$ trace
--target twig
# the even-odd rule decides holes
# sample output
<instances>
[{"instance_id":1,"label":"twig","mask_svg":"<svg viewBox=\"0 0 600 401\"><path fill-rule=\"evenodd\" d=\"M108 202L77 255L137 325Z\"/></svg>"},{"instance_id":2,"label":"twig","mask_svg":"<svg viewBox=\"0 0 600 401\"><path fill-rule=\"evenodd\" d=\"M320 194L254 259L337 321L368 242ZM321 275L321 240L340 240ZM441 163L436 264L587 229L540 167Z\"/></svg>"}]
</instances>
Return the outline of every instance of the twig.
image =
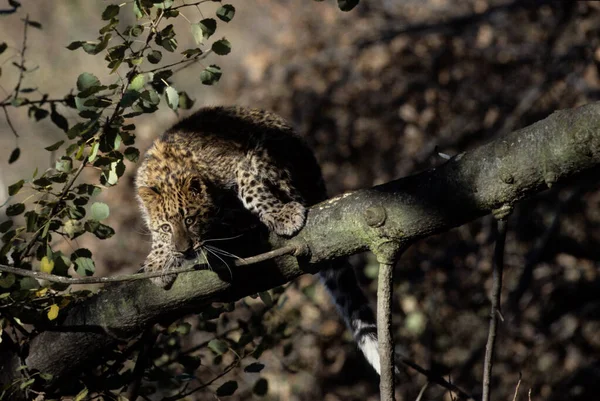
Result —
<instances>
[{"instance_id":1,"label":"twig","mask_svg":"<svg viewBox=\"0 0 600 401\"><path fill-rule=\"evenodd\" d=\"M19 138L19 136L14 126L13 125L7 110L7 108L6 106L2 106L4 111L5 117L6 115L6 120L11 130L16 138Z\"/></svg>"},{"instance_id":2,"label":"twig","mask_svg":"<svg viewBox=\"0 0 600 401\"><path fill-rule=\"evenodd\" d=\"M422 398L427 388L428 388L429 382L427 381L422 387L415 401L421 401Z\"/></svg>"},{"instance_id":3,"label":"twig","mask_svg":"<svg viewBox=\"0 0 600 401\"><path fill-rule=\"evenodd\" d=\"M24 62L25 64L25 55L27 39L27 31L29 23L29 15L26 15L24 22L24 26L23 41L21 52L21 62L19 70L19 76L17 84L14 90L14 98L16 99L18 95L24 75L25 71Z\"/></svg>"},{"instance_id":4,"label":"twig","mask_svg":"<svg viewBox=\"0 0 600 401\"><path fill-rule=\"evenodd\" d=\"M184 393L177 394L173 396L164 398L160 401L175 401L186 397L194 393L207 387L213 383L220 378L224 376L237 366L242 358L238 358L240 359L236 359L229 365L219 374L209 381L195 388Z\"/></svg>"},{"instance_id":5,"label":"twig","mask_svg":"<svg viewBox=\"0 0 600 401\"><path fill-rule=\"evenodd\" d=\"M506 219L502 218L497 220L497 232L496 245L494 253L493 280L492 286L491 303L490 322L484 362L483 387L483 392L482 401L490 401L491 376L493 363L494 351L500 307L504 256L504 250L507 228L507 223Z\"/></svg>"},{"instance_id":6,"label":"twig","mask_svg":"<svg viewBox=\"0 0 600 401\"><path fill-rule=\"evenodd\" d=\"M467 393L455 385L447 381L442 377L435 374L427 369L424 368L412 361L406 358L402 357L397 361L411 368L421 374L425 376L429 381L437 384L449 391L456 393L459 399L466 400L475 400L473 396Z\"/></svg>"},{"instance_id":7,"label":"twig","mask_svg":"<svg viewBox=\"0 0 600 401\"><path fill-rule=\"evenodd\" d=\"M514 398L513 396L513 401L516 401L517 399L518 394L520 385L521 384L522 374L523 373L519 372L519 379L516 386L515 391Z\"/></svg>"},{"instance_id":8,"label":"twig","mask_svg":"<svg viewBox=\"0 0 600 401\"><path fill-rule=\"evenodd\" d=\"M110 283L130 281L176 274L200 270L208 267L207 264L187 263L182 267L167 271L150 272L119 275L107 277L94 277L74 278L66 277L18 268L0 264L0 271L16 274L16 275L29 277L46 280L51 282L67 284L87 284ZM233 260L233 266L238 266L255 264L282 256L294 254L298 254L298 247L289 245L265 253L243 259Z\"/></svg>"},{"instance_id":9,"label":"twig","mask_svg":"<svg viewBox=\"0 0 600 401\"><path fill-rule=\"evenodd\" d=\"M203 0L193 3L189 3L174 7L171 7L171 10L175 10L186 7L192 6L196 6L207 2L213 1L215 0Z\"/></svg>"},{"instance_id":10,"label":"twig","mask_svg":"<svg viewBox=\"0 0 600 401\"><path fill-rule=\"evenodd\" d=\"M146 73L155 72L167 68L175 66L186 63L189 63L174 71L176 73L186 68L190 65L205 58L212 53L212 49L207 51L192 58L188 59L180 60L180 61L169 64L145 71L142 73Z\"/></svg>"},{"instance_id":11,"label":"twig","mask_svg":"<svg viewBox=\"0 0 600 401\"><path fill-rule=\"evenodd\" d=\"M10 102L6 101L2 102L0 102L0 107L12 106L13 107L20 107L28 105L39 104L44 104L49 103L47 104L60 103L65 103L67 99L49 99L31 100L24 98L23 97L23 102L18 105L14 105Z\"/></svg>"}]
</instances>

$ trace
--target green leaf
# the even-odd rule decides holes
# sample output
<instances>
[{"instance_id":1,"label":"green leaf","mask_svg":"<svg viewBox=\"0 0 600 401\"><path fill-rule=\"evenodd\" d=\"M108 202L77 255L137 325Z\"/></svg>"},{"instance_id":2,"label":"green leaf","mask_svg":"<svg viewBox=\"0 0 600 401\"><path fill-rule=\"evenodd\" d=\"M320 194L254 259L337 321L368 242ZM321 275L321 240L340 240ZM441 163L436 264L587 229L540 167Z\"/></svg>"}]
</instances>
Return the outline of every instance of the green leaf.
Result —
<instances>
[{"instance_id":1,"label":"green leaf","mask_svg":"<svg viewBox=\"0 0 600 401\"><path fill-rule=\"evenodd\" d=\"M338 5L341 11L349 11L351 10L359 4L359 0L338 0Z\"/></svg>"},{"instance_id":2,"label":"green leaf","mask_svg":"<svg viewBox=\"0 0 600 401\"><path fill-rule=\"evenodd\" d=\"M227 39L223 38L223 39L217 41L213 43L211 49L218 55L226 55L230 53L231 51L231 44Z\"/></svg>"},{"instance_id":3,"label":"green leaf","mask_svg":"<svg viewBox=\"0 0 600 401\"><path fill-rule=\"evenodd\" d=\"M273 301L271 296L269 292L267 291L263 292L260 292L259 295L260 298L266 306L270 306L269 307L273 305Z\"/></svg>"},{"instance_id":4,"label":"green leaf","mask_svg":"<svg viewBox=\"0 0 600 401\"><path fill-rule=\"evenodd\" d=\"M77 87L79 91L83 91L96 86L100 86L100 82L97 77L92 74L85 72L81 74L80 74L77 80Z\"/></svg>"},{"instance_id":5,"label":"green leaf","mask_svg":"<svg viewBox=\"0 0 600 401\"><path fill-rule=\"evenodd\" d=\"M222 73L222 71L220 67L216 65L211 65L201 72L200 77L202 83L206 85L212 85L220 80Z\"/></svg>"},{"instance_id":6,"label":"green leaf","mask_svg":"<svg viewBox=\"0 0 600 401\"><path fill-rule=\"evenodd\" d=\"M91 209L91 218L99 221L108 218L109 214L109 206L104 203L100 202L96 202L92 204Z\"/></svg>"},{"instance_id":7,"label":"green leaf","mask_svg":"<svg viewBox=\"0 0 600 401\"><path fill-rule=\"evenodd\" d=\"M50 117L52 122L59 128L65 132L67 132L69 128L68 123L65 117L58 113L54 104L52 104L51 107L51 112Z\"/></svg>"},{"instance_id":8,"label":"green leaf","mask_svg":"<svg viewBox=\"0 0 600 401\"><path fill-rule=\"evenodd\" d=\"M99 225L92 230L91 231L97 238L102 239L106 239L112 237L115 233L115 231L109 226L100 223ZM88 228L87 223L88 223L94 220L89 220L86 224L86 229Z\"/></svg>"},{"instance_id":9,"label":"green leaf","mask_svg":"<svg viewBox=\"0 0 600 401\"><path fill-rule=\"evenodd\" d=\"M71 171L73 167L73 163L71 158L69 157L63 156L62 158L56 161L55 165L55 169L60 172L68 173Z\"/></svg>"},{"instance_id":10,"label":"green leaf","mask_svg":"<svg viewBox=\"0 0 600 401\"><path fill-rule=\"evenodd\" d=\"M55 143L54 144L47 147L45 147L45 150L51 151L55 151L66 141L62 140Z\"/></svg>"},{"instance_id":11,"label":"green leaf","mask_svg":"<svg viewBox=\"0 0 600 401\"><path fill-rule=\"evenodd\" d=\"M4 233L10 229L13 225L14 224L12 220L6 220L0 224L0 233Z\"/></svg>"},{"instance_id":12,"label":"green leaf","mask_svg":"<svg viewBox=\"0 0 600 401\"><path fill-rule=\"evenodd\" d=\"M13 286L16 281L16 279L15 275L8 273L10 274L6 274L1 277L0 278L0 288L8 289L9 288Z\"/></svg>"},{"instance_id":13,"label":"green leaf","mask_svg":"<svg viewBox=\"0 0 600 401\"><path fill-rule=\"evenodd\" d=\"M137 91L133 90L128 90L123 94L122 98L119 103L120 106L125 108L126 107L130 107L135 101L139 99L140 95L141 94Z\"/></svg>"},{"instance_id":14,"label":"green leaf","mask_svg":"<svg viewBox=\"0 0 600 401\"><path fill-rule=\"evenodd\" d=\"M26 20L26 23L29 25L38 29L42 29L42 24L36 21L28 20Z\"/></svg>"},{"instance_id":15,"label":"green leaf","mask_svg":"<svg viewBox=\"0 0 600 401\"><path fill-rule=\"evenodd\" d=\"M32 113L36 121L39 121L45 118L49 115L48 111L44 109L36 107L31 107L29 110L29 117L30 115L30 118Z\"/></svg>"},{"instance_id":16,"label":"green leaf","mask_svg":"<svg viewBox=\"0 0 600 401\"><path fill-rule=\"evenodd\" d=\"M30 378L32 379L27 380L22 383L21 382L20 388L21 390L26 388L33 384L35 382L35 378Z\"/></svg>"},{"instance_id":17,"label":"green leaf","mask_svg":"<svg viewBox=\"0 0 600 401\"><path fill-rule=\"evenodd\" d=\"M53 375L49 373L40 373L40 377L47 382L51 381L53 379Z\"/></svg>"},{"instance_id":18,"label":"green leaf","mask_svg":"<svg viewBox=\"0 0 600 401\"><path fill-rule=\"evenodd\" d=\"M138 163L140 153L138 149L133 147L127 147L124 152L124 156L130 161L134 163Z\"/></svg>"},{"instance_id":19,"label":"green leaf","mask_svg":"<svg viewBox=\"0 0 600 401\"><path fill-rule=\"evenodd\" d=\"M22 277L19 282L19 286L21 290L28 290L37 289L41 286L40 285L36 279L29 277Z\"/></svg>"},{"instance_id":20,"label":"green leaf","mask_svg":"<svg viewBox=\"0 0 600 401\"><path fill-rule=\"evenodd\" d=\"M244 368L244 371L248 373L257 373L263 370L265 366L261 363L257 362L255 362L249 365Z\"/></svg>"},{"instance_id":21,"label":"green leaf","mask_svg":"<svg viewBox=\"0 0 600 401\"><path fill-rule=\"evenodd\" d=\"M96 141L97 142L94 142L91 149L90 154L88 158L89 162L94 162L97 156L98 151L100 143Z\"/></svg>"},{"instance_id":22,"label":"green leaf","mask_svg":"<svg viewBox=\"0 0 600 401\"><path fill-rule=\"evenodd\" d=\"M7 46L6 42L2 42L1 44L0 42L0 54L1 54L6 50L8 46Z\"/></svg>"},{"instance_id":23,"label":"green leaf","mask_svg":"<svg viewBox=\"0 0 600 401\"><path fill-rule=\"evenodd\" d=\"M71 42L66 48L70 50L75 50L79 48L83 45L84 42L80 41L73 41L75 42Z\"/></svg>"},{"instance_id":24,"label":"green leaf","mask_svg":"<svg viewBox=\"0 0 600 401\"><path fill-rule=\"evenodd\" d=\"M143 74L137 74L131 81L128 88L129 90L138 91L143 88L145 82L145 78Z\"/></svg>"},{"instance_id":25,"label":"green leaf","mask_svg":"<svg viewBox=\"0 0 600 401\"><path fill-rule=\"evenodd\" d=\"M11 164L18 160L18 159L20 155L20 148L18 147L11 152L8 163Z\"/></svg>"},{"instance_id":26,"label":"green leaf","mask_svg":"<svg viewBox=\"0 0 600 401\"><path fill-rule=\"evenodd\" d=\"M253 388L253 393L259 396L263 396L267 394L268 392L268 381L264 378L260 378L255 384Z\"/></svg>"},{"instance_id":27,"label":"green leaf","mask_svg":"<svg viewBox=\"0 0 600 401\"><path fill-rule=\"evenodd\" d=\"M102 14L102 19L105 20L109 20L115 17L119 14L120 8L118 5L111 4L106 7Z\"/></svg>"},{"instance_id":28,"label":"green leaf","mask_svg":"<svg viewBox=\"0 0 600 401\"><path fill-rule=\"evenodd\" d=\"M176 89L170 86L166 88L165 93L168 106L173 110L177 110L179 102L179 95Z\"/></svg>"},{"instance_id":29,"label":"green leaf","mask_svg":"<svg viewBox=\"0 0 600 401\"><path fill-rule=\"evenodd\" d=\"M131 28L130 32L132 36L137 37L138 37L142 34L144 30L144 26L140 25L135 25L135 26Z\"/></svg>"},{"instance_id":30,"label":"green leaf","mask_svg":"<svg viewBox=\"0 0 600 401\"><path fill-rule=\"evenodd\" d=\"M83 401L88 396L88 392L89 392L87 388L85 388L79 392L74 399L74 401Z\"/></svg>"},{"instance_id":31,"label":"green leaf","mask_svg":"<svg viewBox=\"0 0 600 401\"><path fill-rule=\"evenodd\" d=\"M200 23L195 23L197 24L191 24L190 27L192 35L194 39L197 44L201 44L203 42L204 36L204 35L202 27Z\"/></svg>"},{"instance_id":32,"label":"green leaf","mask_svg":"<svg viewBox=\"0 0 600 401\"><path fill-rule=\"evenodd\" d=\"M222 385L216 390L216 395L220 397L233 395L238 388L238 384L237 381L235 381L231 380L226 382Z\"/></svg>"},{"instance_id":33,"label":"green leaf","mask_svg":"<svg viewBox=\"0 0 600 401\"><path fill-rule=\"evenodd\" d=\"M155 42L167 50L173 52L177 47L177 42L175 38L175 32L172 24L169 24L156 35Z\"/></svg>"},{"instance_id":34,"label":"green leaf","mask_svg":"<svg viewBox=\"0 0 600 401\"><path fill-rule=\"evenodd\" d=\"M226 4L222 6L217 10L216 14L218 18L225 22L230 22L233 18L235 14L235 7L230 4Z\"/></svg>"},{"instance_id":35,"label":"green leaf","mask_svg":"<svg viewBox=\"0 0 600 401\"><path fill-rule=\"evenodd\" d=\"M185 56L186 58L190 58L194 56L203 54L202 50L198 48L189 48L191 49L187 49L180 54L186 55Z\"/></svg>"},{"instance_id":36,"label":"green leaf","mask_svg":"<svg viewBox=\"0 0 600 401\"><path fill-rule=\"evenodd\" d=\"M217 24L215 19L209 18L207 18L202 20L198 23L205 39L208 39L215 32Z\"/></svg>"},{"instance_id":37,"label":"green leaf","mask_svg":"<svg viewBox=\"0 0 600 401\"><path fill-rule=\"evenodd\" d=\"M179 92L179 107L182 109L187 110L192 108L194 104L194 100L189 97L186 92Z\"/></svg>"},{"instance_id":38,"label":"green leaf","mask_svg":"<svg viewBox=\"0 0 600 401\"><path fill-rule=\"evenodd\" d=\"M10 196L17 194L24 184L24 180L21 180L13 184L8 187L8 192Z\"/></svg>"},{"instance_id":39,"label":"green leaf","mask_svg":"<svg viewBox=\"0 0 600 401\"><path fill-rule=\"evenodd\" d=\"M120 160L115 162L111 162L108 168L104 170L101 176L101 182L103 185L110 186L114 185L118 182L118 178L124 174L125 168L124 164Z\"/></svg>"},{"instance_id":40,"label":"green leaf","mask_svg":"<svg viewBox=\"0 0 600 401\"><path fill-rule=\"evenodd\" d=\"M212 350L215 354L219 355L223 354L229 350L229 346L227 342L222 340L216 339L212 339L208 344L208 348Z\"/></svg>"},{"instance_id":41,"label":"green leaf","mask_svg":"<svg viewBox=\"0 0 600 401\"><path fill-rule=\"evenodd\" d=\"M104 34L110 31L116 27L118 25L119 21L117 18L112 18L108 24L102 27L99 31L100 34Z\"/></svg>"},{"instance_id":42,"label":"green leaf","mask_svg":"<svg viewBox=\"0 0 600 401\"><path fill-rule=\"evenodd\" d=\"M142 92L140 97L144 100L152 105L158 105L160 102L160 98L158 94L155 90L150 89L143 92Z\"/></svg>"},{"instance_id":43,"label":"green leaf","mask_svg":"<svg viewBox=\"0 0 600 401\"><path fill-rule=\"evenodd\" d=\"M6 215L9 216L15 216L20 214L24 212L25 210L25 205L22 203L17 203L11 205L7 207L6 211Z\"/></svg>"},{"instance_id":44,"label":"green leaf","mask_svg":"<svg viewBox=\"0 0 600 401\"><path fill-rule=\"evenodd\" d=\"M94 274L95 268L94 262L91 258L83 257L77 257L74 261L76 267L75 269L78 274L82 276L90 276Z\"/></svg>"},{"instance_id":45,"label":"green leaf","mask_svg":"<svg viewBox=\"0 0 600 401\"><path fill-rule=\"evenodd\" d=\"M152 50L147 56L148 61L153 64L156 64L160 62L162 58L162 54L160 51L156 50Z\"/></svg>"},{"instance_id":46,"label":"green leaf","mask_svg":"<svg viewBox=\"0 0 600 401\"><path fill-rule=\"evenodd\" d=\"M173 4L174 0L153 0L154 6L157 8L161 9L165 9L170 8Z\"/></svg>"}]
</instances>

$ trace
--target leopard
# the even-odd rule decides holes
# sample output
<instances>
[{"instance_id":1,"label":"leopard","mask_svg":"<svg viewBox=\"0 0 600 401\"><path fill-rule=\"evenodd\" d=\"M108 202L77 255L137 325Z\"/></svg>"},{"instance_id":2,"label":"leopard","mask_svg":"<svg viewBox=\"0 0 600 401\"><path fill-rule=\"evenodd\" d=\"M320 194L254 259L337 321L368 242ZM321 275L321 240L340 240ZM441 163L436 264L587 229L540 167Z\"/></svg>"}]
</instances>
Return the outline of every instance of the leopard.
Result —
<instances>
[{"instance_id":1,"label":"leopard","mask_svg":"<svg viewBox=\"0 0 600 401\"><path fill-rule=\"evenodd\" d=\"M224 195L232 196L271 233L284 237L292 237L304 227L307 217L307 208L327 199L327 193L320 167L306 140L298 134L285 119L275 113L259 109L234 106L203 107L174 125L155 140L143 157L135 178L136 194L144 221L151 234L151 249L143 265L145 271L166 272L179 266L187 259L196 257L203 248L213 227L219 224L219 213ZM359 286L353 268L345 257L332 261L318 274L359 347L374 370L380 372L375 316L364 293ZM154 283L166 290L172 285L177 275L163 275L152 279Z\"/></svg>"}]
</instances>

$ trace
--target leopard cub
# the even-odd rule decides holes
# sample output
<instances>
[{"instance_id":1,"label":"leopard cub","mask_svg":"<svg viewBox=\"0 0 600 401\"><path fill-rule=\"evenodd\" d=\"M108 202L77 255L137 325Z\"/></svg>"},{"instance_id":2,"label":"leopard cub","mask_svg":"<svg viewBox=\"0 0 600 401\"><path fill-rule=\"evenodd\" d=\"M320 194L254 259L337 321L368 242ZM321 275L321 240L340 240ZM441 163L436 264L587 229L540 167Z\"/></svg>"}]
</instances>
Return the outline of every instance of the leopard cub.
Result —
<instances>
[{"instance_id":1,"label":"leopard cub","mask_svg":"<svg viewBox=\"0 0 600 401\"><path fill-rule=\"evenodd\" d=\"M219 194L225 191L233 191L246 209L256 215L271 231L283 236L292 236L302 228L305 222L307 200L302 197L293 181L303 181L300 185L322 188L319 170L312 154L301 138L294 134L284 120L274 114L260 110L230 107L215 107L203 109L175 125L155 141L145 156L136 176L137 195L146 223L152 234L152 249L145 263L145 271L166 270L178 266L184 258L194 256L212 223L219 206ZM158 284L167 285L174 279L173 275L153 280ZM324 198L324 189L313 202ZM308 164L303 172L302 163Z\"/></svg>"},{"instance_id":2,"label":"leopard cub","mask_svg":"<svg viewBox=\"0 0 600 401\"><path fill-rule=\"evenodd\" d=\"M223 199L231 199L231 193L272 232L284 236L294 235L304 226L307 207L324 200L327 196L320 169L312 152L300 137L276 114L254 109L216 107L203 109L177 124L156 140L145 156L137 174L136 182L138 199L146 222L152 234L152 249L145 262L145 269L151 271L166 271L180 265L184 258L195 256L198 250L208 249L206 236L217 222ZM346 259L342 258L329 262L329 266L319 272L320 277L366 358L378 373L380 369L375 318L368 301L358 285L353 269ZM172 283L175 275L165 275L153 281L165 288Z\"/></svg>"}]
</instances>

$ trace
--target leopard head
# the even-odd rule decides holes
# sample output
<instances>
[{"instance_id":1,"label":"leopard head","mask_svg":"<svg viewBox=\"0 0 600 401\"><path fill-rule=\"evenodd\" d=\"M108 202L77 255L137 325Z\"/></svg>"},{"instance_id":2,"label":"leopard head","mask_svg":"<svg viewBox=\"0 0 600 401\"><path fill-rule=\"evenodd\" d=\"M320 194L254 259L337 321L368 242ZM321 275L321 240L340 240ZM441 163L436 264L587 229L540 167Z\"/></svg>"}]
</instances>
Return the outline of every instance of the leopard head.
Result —
<instances>
[{"instance_id":1,"label":"leopard head","mask_svg":"<svg viewBox=\"0 0 600 401\"><path fill-rule=\"evenodd\" d=\"M200 246L203 236L210 226L211 218L215 213L215 203L211 193L208 181L191 173L182 175L172 176L155 186L139 186L137 192L138 196L146 222L152 234L153 252L158 253L162 252L179 258L195 256L194 250Z\"/></svg>"}]
</instances>

